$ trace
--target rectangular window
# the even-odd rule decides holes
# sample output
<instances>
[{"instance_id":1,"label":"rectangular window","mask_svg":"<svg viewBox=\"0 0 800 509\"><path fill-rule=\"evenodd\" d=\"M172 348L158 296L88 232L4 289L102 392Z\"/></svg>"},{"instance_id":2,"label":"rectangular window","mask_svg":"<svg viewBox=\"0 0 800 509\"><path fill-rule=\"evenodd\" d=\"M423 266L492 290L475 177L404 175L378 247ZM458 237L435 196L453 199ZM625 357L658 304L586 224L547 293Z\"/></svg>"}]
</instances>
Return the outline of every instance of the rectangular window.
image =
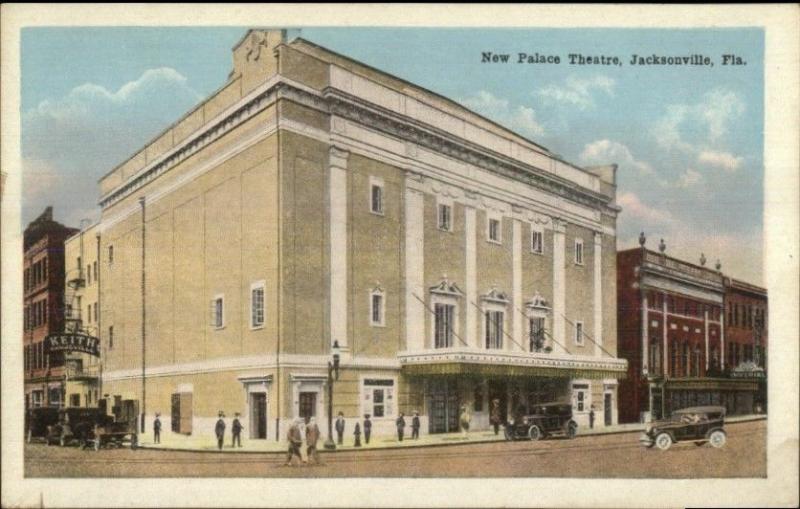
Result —
<instances>
[{"instance_id":1,"label":"rectangular window","mask_svg":"<svg viewBox=\"0 0 800 509\"><path fill-rule=\"evenodd\" d=\"M583 265L584 261L584 250L583 252L584 245L582 239L575 239L574 263L579 265Z\"/></svg>"},{"instance_id":2,"label":"rectangular window","mask_svg":"<svg viewBox=\"0 0 800 509\"><path fill-rule=\"evenodd\" d=\"M530 333L529 342L530 352L540 352L544 345L545 317L533 317L529 319L529 335Z\"/></svg>"},{"instance_id":3,"label":"rectangular window","mask_svg":"<svg viewBox=\"0 0 800 509\"><path fill-rule=\"evenodd\" d=\"M77 259L77 265L79 276L81 275L83 269L82 268L82 261L80 256L78 256Z\"/></svg>"},{"instance_id":4,"label":"rectangular window","mask_svg":"<svg viewBox=\"0 0 800 509\"><path fill-rule=\"evenodd\" d=\"M383 296L381 293L373 292L371 295L371 325L376 326L384 326L384 309Z\"/></svg>"},{"instance_id":5,"label":"rectangular window","mask_svg":"<svg viewBox=\"0 0 800 509\"><path fill-rule=\"evenodd\" d=\"M485 343L487 349L503 349L503 331L504 311L485 311Z\"/></svg>"},{"instance_id":6,"label":"rectangular window","mask_svg":"<svg viewBox=\"0 0 800 509\"><path fill-rule=\"evenodd\" d=\"M438 228L445 231L451 231L452 226L451 223L451 219L452 209L450 205L444 204L439 204L438 209Z\"/></svg>"},{"instance_id":7,"label":"rectangular window","mask_svg":"<svg viewBox=\"0 0 800 509\"><path fill-rule=\"evenodd\" d=\"M386 379L365 379L363 388L364 408L365 412L371 414L372 418L394 417L394 380Z\"/></svg>"},{"instance_id":8,"label":"rectangular window","mask_svg":"<svg viewBox=\"0 0 800 509\"><path fill-rule=\"evenodd\" d=\"M212 309L212 317L211 315L212 322L212 326L217 329L220 329L224 327L224 295L218 295L214 297L211 303Z\"/></svg>"},{"instance_id":9,"label":"rectangular window","mask_svg":"<svg viewBox=\"0 0 800 509\"><path fill-rule=\"evenodd\" d=\"M250 325L253 329L262 327L264 325L265 315L265 284L262 280L251 285L251 297L250 301L251 309L251 323Z\"/></svg>"},{"instance_id":10,"label":"rectangular window","mask_svg":"<svg viewBox=\"0 0 800 509\"><path fill-rule=\"evenodd\" d=\"M98 304L96 303L95 302L93 307L94 313L94 318L95 324L98 320Z\"/></svg>"},{"instance_id":11,"label":"rectangular window","mask_svg":"<svg viewBox=\"0 0 800 509\"><path fill-rule=\"evenodd\" d=\"M108 248L108 263L111 264L114 262L114 249L113 245L109 245Z\"/></svg>"},{"instance_id":12,"label":"rectangular window","mask_svg":"<svg viewBox=\"0 0 800 509\"><path fill-rule=\"evenodd\" d=\"M92 281L92 278L91 265L87 265L86 268L86 272L87 284L90 285Z\"/></svg>"},{"instance_id":13,"label":"rectangular window","mask_svg":"<svg viewBox=\"0 0 800 509\"><path fill-rule=\"evenodd\" d=\"M500 225L500 220L490 218L488 221L488 240L495 242L501 242Z\"/></svg>"},{"instance_id":14,"label":"rectangular window","mask_svg":"<svg viewBox=\"0 0 800 509\"><path fill-rule=\"evenodd\" d=\"M378 214L384 214L383 193L383 186L373 183L371 186L371 212Z\"/></svg>"},{"instance_id":15,"label":"rectangular window","mask_svg":"<svg viewBox=\"0 0 800 509\"><path fill-rule=\"evenodd\" d=\"M584 338L583 321L577 321L575 325L575 343L580 346L584 345Z\"/></svg>"},{"instance_id":16,"label":"rectangular window","mask_svg":"<svg viewBox=\"0 0 800 509\"><path fill-rule=\"evenodd\" d=\"M93 262L93 272L95 281L97 281L98 280L98 276L97 261Z\"/></svg>"},{"instance_id":17,"label":"rectangular window","mask_svg":"<svg viewBox=\"0 0 800 509\"><path fill-rule=\"evenodd\" d=\"M109 349L113 349L114 345L114 328L113 326L109 326L108 333L108 347Z\"/></svg>"},{"instance_id":18,"label":"rectangular window","mask_svg":"<svg viewBox=\"0 0 800 509\"><path fill-rule=\"evenodd\" d=\"M661 373L661 358L659 344L657 343L652 343L650 349L650 369L651 373L657 375Z\"/></svg>"},{"instance_id":19,"label":"rectangular window","mask_svg":"<svg viewBox=\"0 0 800 509\"><path fill-rule=\"evenodd\" d=\"M455 305L436 303L434 306L435 317L434 342L434 348L449 348L453 346L453 335L454 317Z\"/></svg>"},{"instance_id":20,"label":"rectangular window","mask_svg":"<svg viewBox=\"0 0 800 509\"><path fill-rule=\"evenodd\" d=\"M86 315L87 319L87 323L91 324L92 320L92 315L91 310L92 312L92 307L90 303L88 306L87 304L87 313Z\"/></svg>"},{"instance_id":21,"label":"rectangular window","mask_svg":"<svg viewBox=\"0 0 800 509\"><path fill-rule=\"evenodd\" d=\"M539 230L531 230L531 252L538 254L543 254L543 232Z\"/></svg>"}]
</instances>

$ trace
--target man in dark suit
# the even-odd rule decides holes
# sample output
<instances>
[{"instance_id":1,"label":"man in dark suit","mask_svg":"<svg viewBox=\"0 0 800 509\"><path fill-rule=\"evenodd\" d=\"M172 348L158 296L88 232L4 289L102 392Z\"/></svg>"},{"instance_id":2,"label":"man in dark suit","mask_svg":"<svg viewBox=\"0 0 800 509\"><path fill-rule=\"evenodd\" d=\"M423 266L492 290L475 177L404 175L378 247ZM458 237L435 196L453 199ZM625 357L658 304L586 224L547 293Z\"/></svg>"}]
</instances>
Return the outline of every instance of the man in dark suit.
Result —
<instances>
[{"instance_id":1,"label":"man in dark suit","mask_svg":"<svg viewBox=\"0 0 800 509\"><path fill-rule=\"evenodd\" d=\"M223 449L223 445L224 436L226 425L224 421L224 414L221 410L218 414L219 418L216 424L215 429L215 433L217 438L219 451Z\"/></svg>"},{"instance_id":2,"label":"man in dark suit","mask_svg":"<svg viewBox=\"0 0 800 509\"><path fill-rule=\"evenodd\" d=\"M242 447L241 442L241 431L244 429L239 419L240 414L235 412L235 417L232 424L232 447L236 447L238 442L238 447Z\"/></svg>"},{"instance_id":3,"label":"man in dark suit","mask_svg":"<svg viewBox=\"0 0 800 509\"><path fill-rule=\"evenodd\" d=\"M335 428L337 435L337 441L338 445L343 445L343 436L345 428L345 420L343 416L343 412L339 412L335 424Z\"/></svg>"},{"instance_id":4,"label":"man in dark suit","mask_svg":"<svg viewBox=\"0 0 800 509\"><path fill-rule=\"evenodd\" d=\"M363 425L364 429L365 442L368 446L370 439L372 423L370 419L370 414L367 414L363 417L365 417Z\"/></svg>"},{"instance_id":5,"label":"man in dark suit","mask_svg":"<svg viewBox=\"0 0 800 509\"><path fill-rule=\"evenodd\" d=\"M161 428L160 413L155 413L155 419L153 424L154 438L154 444L160 444L160 434Z\"/></svg>"},{"instance_id":6,"label":"man in dark suit","mask_svg":"<svg viewBox=\"0 0 800 509\"><path fill-rule=\"evenodd\" d=\"M420 421L418 411L415 411L412 420L412 439L419 439Z\"/></svg>"},{"instance_id":7,"label":"man in dark suit","mask_svg":"<svg viewBox=\"0 0 800 509\"><path fill-rule=\"evenodd\" d=\"M404 434L404 430L406 423L404 418L404 414L401 412L398 417L396 421L397 433L399 441L403 441Z\"/></svg>"}]
</instances>

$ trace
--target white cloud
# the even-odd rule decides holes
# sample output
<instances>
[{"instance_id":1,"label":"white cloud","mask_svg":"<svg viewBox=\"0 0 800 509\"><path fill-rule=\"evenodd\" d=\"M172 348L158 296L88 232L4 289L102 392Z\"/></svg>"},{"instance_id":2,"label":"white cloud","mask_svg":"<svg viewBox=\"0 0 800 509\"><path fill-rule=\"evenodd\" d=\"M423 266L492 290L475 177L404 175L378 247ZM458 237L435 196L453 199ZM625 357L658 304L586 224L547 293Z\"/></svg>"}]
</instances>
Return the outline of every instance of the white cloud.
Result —
<instances>
[{"instance_id":1,"label":"white cloud","mask_svg":"<svg viewBox=\"0 0 800 509\"><path fill-rule=\"evenodd\" d=\"M680 175L676 184L677 187L682 188L689 188L695 186L703 181L703 175L696 171L691 168L687 168L685 172Z\"/></svg>"},{"instance_id":2,"label":"white cloud","mask_svg":"<svg viewBox=\"0 0 800 509\"><path fill-rule=\"evenodd\" d=\"M730 172L736 171L740 166L744 158L734 156L728 152L708 150L702 150L699 154L697 159L699 163L705 164L713 167L717 167Z\"/></svg>"},{"instance_id":3,"label":"white cloud","mask_svg":"<svg viewBox=\"0 0 800 509\"><path fill-rule=\"evenodd\" d=\"M480 90L475 97L464 99L462 102L465 106L511 129L530 136L540 136L544 134L544 129L537 119L535 112L532 108L520 105L512 106L508 100L497 97L485 90Z\"/></svg>"},{"instance_id":4,"label":"white cloud","mask_svg":"<svg viewBox=\"0 0 800 509\"><path fill-rule=\"evenodd\" d=\"M29 220L45 206L53 205L59 215L59 209L73 209L76 203L95 204L98 197L97 179L139 149L150 139L198 102L200 95L189 86L185 77L171 67L145 70L137 79L124 84L114 91L92 82L77 86L64 96L43 101L22 115L22 148L24 161L23 220Z\"/></svg>"},{"instance_id":5,"label":"white cloud","mask_svg":"<svg viewBox=\"0 0 800 509\"><path fill-rule=\"evenodd\" d=\"M652 207L642 202L638 195L632 192L624 192L617 195L617 203L622 209L622 213L621 217L626 219L629 222L634 222L652 227L665 228L671 228L677 223L672 214L668 211Z\"/></svg>"},{"instance_id":6,"label":"white cloud","mask_svg":"<svg viewBox=\"0 0 800 509\"><path fill-rule=\"evenodd\" d=\"M651 133L656 140L662 147L681 150L685 152L693 152L699 150L699 146L719 143L729 131L731 124L741 116L745 110L744 102L735 92L722 88L716 88L704 94L703 99L695 104L674 104L667 106L665 113L655 124Z\"/></svg>"},{"instance_id":7,"label":"white cloud","mask_svg":"<svg viewBox=\"0 0 800 509\"><path fill-rule=\"evenodd\" d=\"M595 103L593 95L594 91L598 91L610 96L614 95L615 80L606 76L599 75L588 79L583 79L573 76L567 77L563 85L552 84L539 89L536 93L543 98L551 100L557 103L572 105L582 110L594 107Z\"/></svg>"},{"instance_id":8,"label":"white cloud","mask_svg":"<svg viewBox=\"0 0 800 509\"><path fill-rule=\"evenodd\" d=\"M579 157L581 161L584 165L598 165L616 163L622 170L633 169L642 175L650 175L654 173L653 166L644 161L637 160L626 145L606 139L591 142L585 145L583 150Z\"/></svg>"}]
</instances>

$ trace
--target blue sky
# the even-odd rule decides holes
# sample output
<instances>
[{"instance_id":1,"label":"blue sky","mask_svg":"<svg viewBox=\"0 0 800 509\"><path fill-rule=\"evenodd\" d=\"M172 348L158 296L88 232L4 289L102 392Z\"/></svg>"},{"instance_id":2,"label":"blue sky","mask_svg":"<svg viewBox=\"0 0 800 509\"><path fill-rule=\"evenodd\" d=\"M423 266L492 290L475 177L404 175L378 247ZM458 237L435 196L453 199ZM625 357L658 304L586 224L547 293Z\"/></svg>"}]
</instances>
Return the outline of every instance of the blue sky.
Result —
<instances>
[{"instance_id":1,"label":"blue sky","mask_svg":"<svg viewBox=\"0 0 800 509\"><path fill-rule=\"evenodd\" d=\"M713 262L719 257L726 272L756 283L762 282L763 162L763 30L757 29L642 30L633 29L450 29L300 28L289 32L447 96L545 146L578 165L618 162L619 248L632 247L640 230L647 232L652 248L664 236L670 253L695 262L702 251ZM130 28L39 28L22 30L22 81L23 221L30 221L46 204L54 204L56 217L76 226L83 217L98 218L96 180L195 104L223 84L231 67L231 50L246 28ZM715 66L629 66L630 55L689 55L695 53L710 56ZM561 65L480 63L484 51L515 55L519 52L559 55ZM623 66L567 65L568 53L619 56ZM740 55L747 65L721 66L721 54Z\"/></svg>"}]
</instances>

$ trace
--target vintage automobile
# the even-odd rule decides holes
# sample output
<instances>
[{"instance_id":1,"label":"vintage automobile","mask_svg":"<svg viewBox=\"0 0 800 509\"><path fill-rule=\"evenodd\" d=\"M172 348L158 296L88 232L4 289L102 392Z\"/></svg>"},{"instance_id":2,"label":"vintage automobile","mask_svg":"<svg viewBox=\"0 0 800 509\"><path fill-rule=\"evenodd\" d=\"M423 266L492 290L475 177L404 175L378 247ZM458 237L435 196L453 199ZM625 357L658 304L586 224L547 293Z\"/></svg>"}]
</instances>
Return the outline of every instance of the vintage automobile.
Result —
<instances>
[{"instance_id":1,"label":"vintage automobile","mask_svg":"<svg viewBox=\"0 0 800 509\"><path fill-rule=\"evenodd\" d=\"M68 445L71 441L77 441L79 444L84 445L93 438L93 433L94 429L97 424L104 424L108 421L114 418L106 415L103 409L93 408L74 407L72 408L63 408L58 411L58 422L48 427L46 438L46 443L49 445L56 443L62 446Z\"/></svg>"},{"instance_id":2,"label":"vintage automobile","mask_svg":"<svg viewBox=\"0 0 800 509\"><path fill-rule=\"evenodd\" d=\"M709 442L715 449L725 446L727 436L724 427L725 407L717 406L701 406L681 409L673 412L670 418L649 423L640 437L640 443L649 448L655 446L662 450L668 450L673 443L684 442L693 442L699 447Z\"/></svg>"},{"instance_id":3,"label":"vintage automobile","mask_svg":"<svg viewBox=\"0 0 800 509\"><path fill-rule=\"evenodd\" d=\"M512 422L507 423L505 427L505 436L507 440L516 440L523 439L536 440L550 436L558 435L565 436L571 439L577 435L578 424L573 420L572 407L571 403L551 403L535 405L533 409L533 414L525 415L521 412L517 412L517 415Z\"/></svg>"},{"instance_id":4,"label":"vintage automobile","mask_svg":"<svg viewBox=\"0 0 800 509\"><path fill-rule=\"evenodd\" d=\"M48 427L58 423L59 411L58 407L38 407L26 409L25 417L25 439L29 444L35 439L46 439Z\"/></svg>"}]
</instances>

